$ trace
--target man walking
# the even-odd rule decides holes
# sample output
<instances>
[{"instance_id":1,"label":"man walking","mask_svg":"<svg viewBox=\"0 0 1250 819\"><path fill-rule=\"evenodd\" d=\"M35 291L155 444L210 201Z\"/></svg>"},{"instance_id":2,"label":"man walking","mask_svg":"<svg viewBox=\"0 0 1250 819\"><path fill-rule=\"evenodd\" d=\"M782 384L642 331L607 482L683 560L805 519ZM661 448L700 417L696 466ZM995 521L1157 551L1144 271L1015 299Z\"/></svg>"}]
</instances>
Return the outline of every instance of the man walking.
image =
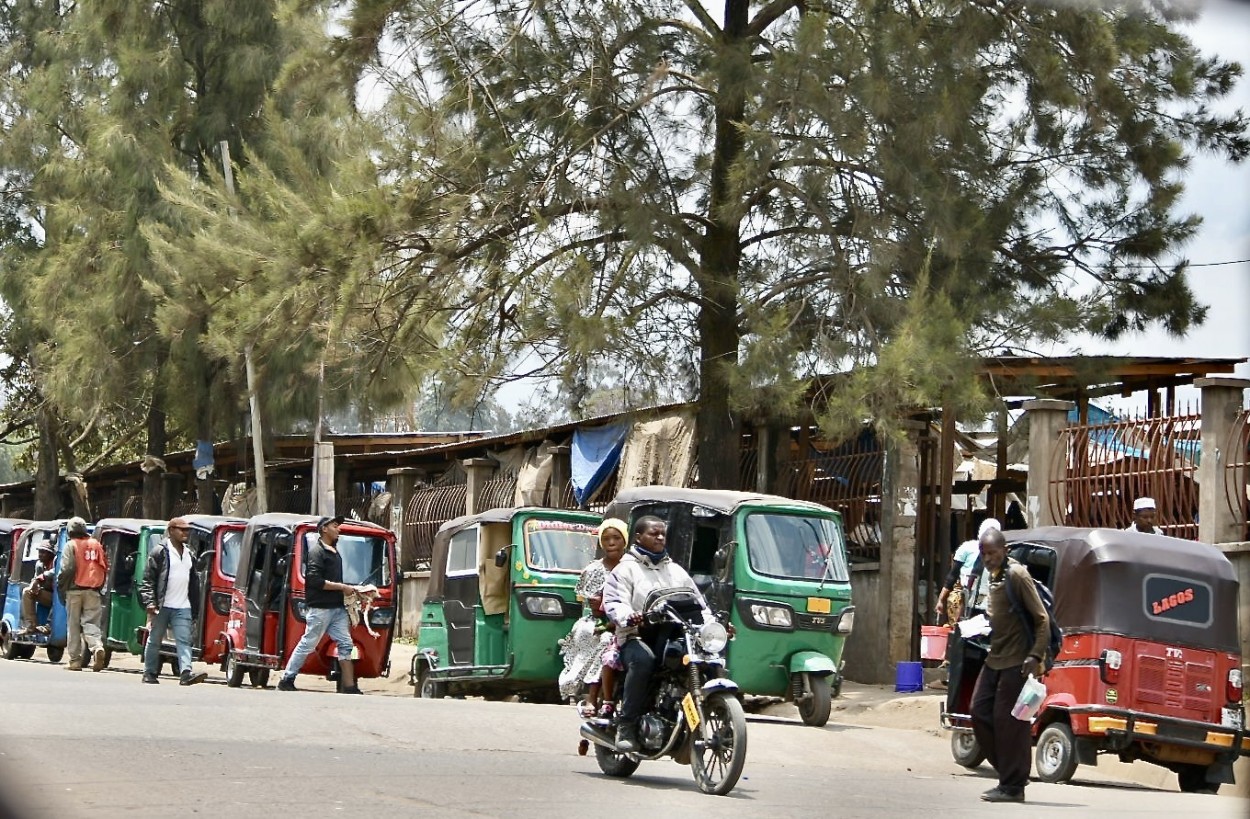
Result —
<instances>
[{"instance_id":1,"label":"man walking","mask_svg":"<svg viewBox=\"0 0 1250 819\"><path fill-rule=\"evenodd\" d=\"M989 578L988 612L991 628L990 650L976 682L971 708L974 734L987 759L998 773L998 786L984 793L981 799L990 802L1023 802L1031 767L1031 727L1029 722L1014 718L1011 711L1028 676L1041 677L1049 633L1049 619L1027 568L1008 557L1005 538L1000 530L988 530L980 539L980 553ZM1033 639L1030 645L1022 615L1010 606L1013 597L1033 621Z\"/></svg>"},{"instance_id":2,"label":"man walking","mask_svg":"<svg viewBox=\"0 0 1250 819\"><path fill-rule=\"evenodd\" d=\"M82 669L84 637L92 657L92 670L98 672L103 668L106 661L100 625L102 616L102 591L107 577L108 565L104 547L89 534L86 521L80 517L71 517L67 523L68 542L62 560L57 581L59 590L66 606L67 618L67 650L69 657L68 670L78 671Z\"/></svg>"},{"instance_id":3,"label":"man walking","mask_svg":"<svg viewBox=\"0 0 1250 819\"><path fill-rule=\"evenodd\" d=\"M1135 531L1143 533L1162 535L1163 531L1155 525L1157 513L1156 504L1153 498L1147 497L1140 497L1135 500L1133 507L1133 522L1124 531Z\"/></svg>"},{"instance_id":4,"label":"man walking","mask_svg":"<svg viewBox=\"0 0 1250 819\"><path fill-rule=\"evenodd\" d=\"M172 627L180 673L180 684L186 686L197 684L207 679L207 673L193 674L191 640L193 622L198 615L198 604L200 599L199 578L194 569L194 559L186 544L190 528L185 519L178 517L169 521L164 540L149 554L139 592L141 600L149 615L149 632L144 652L144 683L157 684L160 665L160 651L165 633Z\"/></svg>"},{"instance_id":5,"label":"man walking","mask_svg":"<svg viewBox=\"0 0 1250 819\"><path fill-rule=\"evenodd\" d=\"M295 647L277 687L281 691L296 691L295 678L324 635L328 633L336 645L341 677L341 694L362 694L355 681L352 657L353 642L350 633L350 622L344 601L344 592L364 593L365 587L343 584L343 563L337 548L343 516L322 517L317 524L318 542L308 550L305 567L306 605L306 623L305 632Z\"/></svg>"}]
</instances>

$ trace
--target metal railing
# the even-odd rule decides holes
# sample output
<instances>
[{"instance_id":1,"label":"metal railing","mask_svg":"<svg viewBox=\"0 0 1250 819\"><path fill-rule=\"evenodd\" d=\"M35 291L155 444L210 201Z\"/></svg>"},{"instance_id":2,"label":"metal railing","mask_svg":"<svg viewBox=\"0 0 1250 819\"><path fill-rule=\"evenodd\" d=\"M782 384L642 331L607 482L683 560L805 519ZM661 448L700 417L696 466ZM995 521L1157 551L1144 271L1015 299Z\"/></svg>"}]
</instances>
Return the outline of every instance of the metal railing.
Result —
<instances>
[{"instance_id":1,"label":"metal railing","mask_svg":"<svg viewBox=\"0 0 1250 819\"><path fill-rule=\"evenodd\" d=\"M430 568L434 537L439 527L447 521L465 514L467 490L466 484L456 484L448 486L436 487L414 492L403 517L403 533L404 553L401 567L402 571L424 571Z\"/></svg>"},{"instance_id":2,"label":"metal railing","mask_svg":"<svg viewBox=\"0 0 1250 819\"><path fill-rule=\"evenodd\" d=\"M1241 526L1241 536L1243 540L1250 540L1250 409L1243 409L1238 415L1231 429L1228 441L1223 449L1225 466L1224 475L1224 491L1229 510Z\"/></svg>"}]
</instances>

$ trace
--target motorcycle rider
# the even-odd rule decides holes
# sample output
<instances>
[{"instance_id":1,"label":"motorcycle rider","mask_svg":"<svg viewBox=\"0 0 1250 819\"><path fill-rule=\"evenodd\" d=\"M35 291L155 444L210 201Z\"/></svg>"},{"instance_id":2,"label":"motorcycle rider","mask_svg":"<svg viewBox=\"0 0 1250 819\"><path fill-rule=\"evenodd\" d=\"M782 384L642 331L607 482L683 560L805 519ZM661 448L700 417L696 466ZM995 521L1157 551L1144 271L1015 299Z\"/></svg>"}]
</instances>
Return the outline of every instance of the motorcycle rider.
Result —
<instances>
[{"instance_id":1,"label":"motorcycle rider","mask_svg":"<svg viewBox=\"0 0 1250 819\"><path fill-rule=\"evenodd\" d=\"M646 598L655 590L687 587L697 594L703 609L704 622L712 622L714 617L690 575L668 556L666 548L667 523L655 516L642 516L633 525L631 544L613 571L608 574L603 593L603 609L617 627L617 637L621 641L620 660L626 669L623 687L623 698L618 714L616 745L619 752L628 753L638 750L638 721L643 712L648 685L657 663L651 645L639 637L638 625L642 622Z\"/></svg>"}]
</instances>

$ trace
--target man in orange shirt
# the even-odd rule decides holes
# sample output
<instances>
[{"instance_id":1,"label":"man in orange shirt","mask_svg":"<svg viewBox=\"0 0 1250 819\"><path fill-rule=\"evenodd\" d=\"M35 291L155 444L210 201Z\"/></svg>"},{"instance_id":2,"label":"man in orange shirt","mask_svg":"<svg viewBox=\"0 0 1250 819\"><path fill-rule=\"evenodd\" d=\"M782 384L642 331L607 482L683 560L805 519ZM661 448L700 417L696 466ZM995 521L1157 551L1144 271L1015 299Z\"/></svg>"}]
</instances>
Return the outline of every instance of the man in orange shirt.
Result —
<instances>
[{"instance_id":1,"label":"man in orange shirt","mask_svg":"<svg viewBox=\"0 0 1250 819\"><path fill-rule=\"evenodd\" d=\"M67 523L68 542L62 559L58 580L58 586L66 606L68 626L67 650L69 658L68 670L79 671L82 667L84 637L91 653L93 671L101 671L106 661L100 626L102 615L102 592L108 572L108 561L103 546L89 534L86 521L80 517L73 517Z\"/></svg>"}]
</instances>

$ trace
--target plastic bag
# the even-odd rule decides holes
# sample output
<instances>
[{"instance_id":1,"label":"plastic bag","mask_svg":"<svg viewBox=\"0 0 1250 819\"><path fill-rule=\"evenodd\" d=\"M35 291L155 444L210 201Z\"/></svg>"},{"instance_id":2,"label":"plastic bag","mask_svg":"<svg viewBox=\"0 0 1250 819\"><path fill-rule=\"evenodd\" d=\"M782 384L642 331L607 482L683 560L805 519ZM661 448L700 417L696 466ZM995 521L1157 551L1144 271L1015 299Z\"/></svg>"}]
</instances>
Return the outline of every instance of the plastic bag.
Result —
<instances>
[{"instance_id":1,"label":"plastic bag","mask_svg":"<svg viewBox=\"0 0 1250 819\"><path fill-rule=\"evenodd\" d=\"M1017 719L1027 722L1032 721L1040 709L1042 704L1045 699L1047 691L1045 684L1030 674L1025 682L1011 711L1011 715Z\"/></svg>"}]
</instances>

